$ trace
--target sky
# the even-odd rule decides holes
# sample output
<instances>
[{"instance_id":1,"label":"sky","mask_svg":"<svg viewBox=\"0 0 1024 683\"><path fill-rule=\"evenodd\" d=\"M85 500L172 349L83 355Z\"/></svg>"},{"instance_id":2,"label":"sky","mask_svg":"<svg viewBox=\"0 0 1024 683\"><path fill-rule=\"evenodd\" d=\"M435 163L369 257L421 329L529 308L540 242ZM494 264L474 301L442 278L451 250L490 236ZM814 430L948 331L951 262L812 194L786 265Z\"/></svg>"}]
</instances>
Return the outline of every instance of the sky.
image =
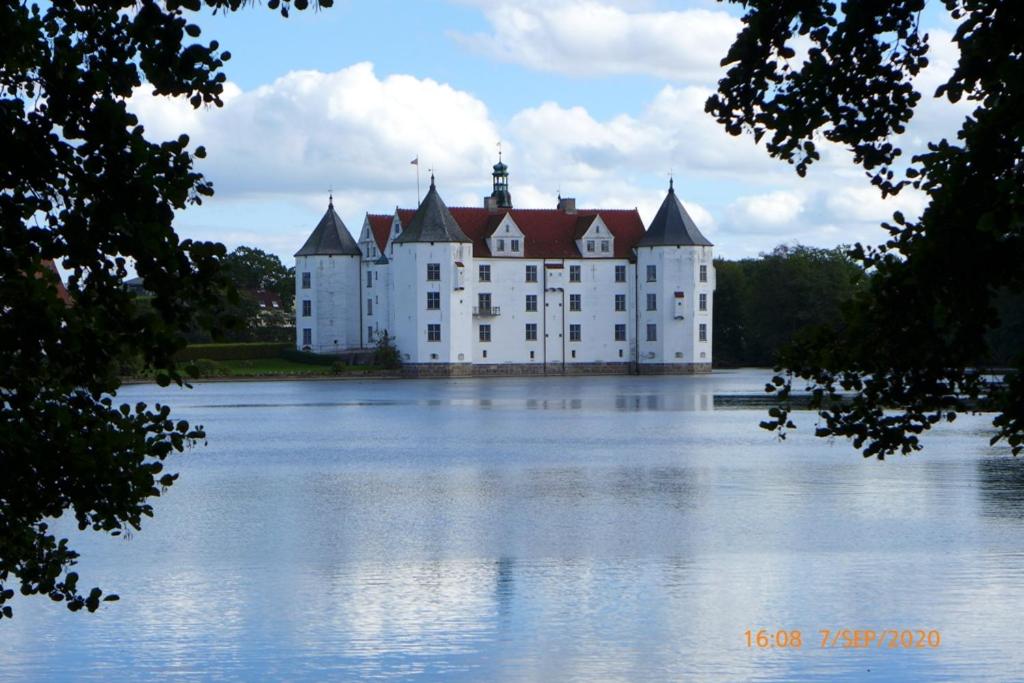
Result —
<instances>
[{"instance_id":1,"label":"sky","mask_svg":"<svg viewBox=\"0 0 1024 683\"><path fill-rule=\"evenodd\" d=\"M773 159L748 136L730 137L703 109L724 70L718 65L741 25L737 6L702 0L337 0L330 10L295 12L287 19L259 4L237 12L199 17L203 41L215 39L233 55L224 70L228 78L223 108L192 109L186 102L154 97L144 84L130 102L152 138L170 139L185 131L209 153L197 166L214 184L216 196L180 213L175 224L181 236L263 248L289 263L325 211L329 193L348 228L357 237L366 213L391 213L395 206L416 207L418 158L422 195L432 168L440 194L449 206L480 206L491 188L491 172L500 143L516 208L554 208L558 195L576 198L578 207L636 208L647 225L664 198L670 173L683 204L722 258L751 258L782 243L825 247L886 239L879 225L897 209L912 217L924 209L924 197L908 191L884 202L843 148L825 143L822 158L803 180L785 162ZM954 134L966 110L931 97L955 66L954 24L933 7L921 18L932 42L931 63L916 83L925 98L900 144L907 153L924 149L927 140Z\"/></svg>"}]
</instances>

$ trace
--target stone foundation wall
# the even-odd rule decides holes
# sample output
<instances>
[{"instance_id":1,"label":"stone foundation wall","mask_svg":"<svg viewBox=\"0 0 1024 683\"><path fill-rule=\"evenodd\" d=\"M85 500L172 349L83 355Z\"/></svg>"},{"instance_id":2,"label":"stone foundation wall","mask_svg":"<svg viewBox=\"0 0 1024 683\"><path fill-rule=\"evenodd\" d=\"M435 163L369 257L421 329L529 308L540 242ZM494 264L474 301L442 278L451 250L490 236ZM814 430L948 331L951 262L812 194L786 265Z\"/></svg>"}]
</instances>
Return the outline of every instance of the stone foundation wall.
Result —
<instances>
[{"instance_id":1,"label":"stone foundation wall","mask_svg":"<svg viewBox=\"0 0 1024 683\"><path fill-rule=\"evenodd\" d=\"M550 363L546 365L542 363L510 363L476 364L463 363L449 364L439 363L403 364L402 375L408 377L455 377L478 376L533 376L556 375L619 375L636 373L634 364L630 362L581 362L577 363ZM652 363L639 365L639 374L698 374L711 372L711 363L663 364Z\"/></svg>"},{"instance_id":2,"label":"stone foundation wall","mask_svg":"<svg viewBox=\"0 0 1024 683\"><path fill-rule=\"evenodd\" d=\"M639 366L639 374L646 375L671 374L703 374L712 372L712 363L641 363Z\"/></svg>"}]
</instances>

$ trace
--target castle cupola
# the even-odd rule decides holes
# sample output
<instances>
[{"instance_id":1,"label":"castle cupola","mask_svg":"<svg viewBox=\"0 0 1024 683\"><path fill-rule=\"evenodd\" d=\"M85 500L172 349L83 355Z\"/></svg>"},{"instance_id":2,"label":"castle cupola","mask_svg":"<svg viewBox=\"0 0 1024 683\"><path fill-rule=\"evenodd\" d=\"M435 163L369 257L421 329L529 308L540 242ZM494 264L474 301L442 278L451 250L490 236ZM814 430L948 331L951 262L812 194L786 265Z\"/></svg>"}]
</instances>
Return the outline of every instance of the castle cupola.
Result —
<instances>
[{"instance_id":1,"label":"castle cupola","mask_svg":"<svg viewBox=\"0 0 1024 683\"><path fill-rule=\"evenodd\" d=\"M492 193L485 203L488 209L512 209L512 203L511 196L508 186L508 167L501 159L501 151L499 147L499 158L498 163L494 165L492 174L493 186Z\"/></svg>"},{"instance_id":2,"label":"castle cupola","mask_svg":"<svg viewBox=\"0 0 1024 683\"><path fill-rule=\"evenodd\" d=\"M636 246L641 247L666 246L712 246L712 243L705 238L679 200L674 190L673 182L670 178L668 193L643 237L639 241Z\"/></svg>"}]
</instances>

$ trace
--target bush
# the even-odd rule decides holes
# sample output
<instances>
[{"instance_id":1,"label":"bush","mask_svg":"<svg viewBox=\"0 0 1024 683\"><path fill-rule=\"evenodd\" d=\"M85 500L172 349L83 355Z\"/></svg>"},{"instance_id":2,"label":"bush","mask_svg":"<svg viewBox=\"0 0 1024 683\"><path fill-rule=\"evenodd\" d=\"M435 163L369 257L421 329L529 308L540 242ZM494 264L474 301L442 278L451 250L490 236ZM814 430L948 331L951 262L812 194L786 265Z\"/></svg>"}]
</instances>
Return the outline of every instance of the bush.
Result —
<instances>
[{"instance_id":1,"label":"bush","mask_svg":"<svg viewBox=\"0 0 1024 683\"><path fill-rule=\"evenodd\" d=\"M399 352L394 342L385 329L383 334L378 341L374 356L374 365L380 368L387 369L398 369L401 365L401 360Z\"/></svg>"},{"instance_id":2,"label":"bush","mask_svg":"<svg viewBox=\"0 0 1024 683\"><path fill-rule=\"evenodd\" d=\"M175 361L190 361L199 359L222 360L244 360L264 358L277 358L283 350L291 348L291 343L277 342L261 342L257 343L194 344L187 347L175 355Z\"/></svg>"}]
</instances>

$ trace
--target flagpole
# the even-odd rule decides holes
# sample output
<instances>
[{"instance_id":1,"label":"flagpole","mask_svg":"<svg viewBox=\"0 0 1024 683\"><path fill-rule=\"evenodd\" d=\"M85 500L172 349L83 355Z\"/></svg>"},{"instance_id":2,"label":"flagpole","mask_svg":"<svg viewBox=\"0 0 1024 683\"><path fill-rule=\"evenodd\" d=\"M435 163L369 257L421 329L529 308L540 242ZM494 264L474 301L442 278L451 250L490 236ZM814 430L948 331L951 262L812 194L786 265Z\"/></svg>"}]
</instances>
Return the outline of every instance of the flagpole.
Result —
<instances>
[{"instance_id":1,"label":"flagpole","mask_svg":"<svg viewBox=\"0 0 1024 683\"><path fill-rule=\"evenodd\" d=\"M418 154L410 163L416 167L417 191L417 201L416 205L418 209L420 202L420 188L419 165Z\"/></svg>"}]
</instances>

